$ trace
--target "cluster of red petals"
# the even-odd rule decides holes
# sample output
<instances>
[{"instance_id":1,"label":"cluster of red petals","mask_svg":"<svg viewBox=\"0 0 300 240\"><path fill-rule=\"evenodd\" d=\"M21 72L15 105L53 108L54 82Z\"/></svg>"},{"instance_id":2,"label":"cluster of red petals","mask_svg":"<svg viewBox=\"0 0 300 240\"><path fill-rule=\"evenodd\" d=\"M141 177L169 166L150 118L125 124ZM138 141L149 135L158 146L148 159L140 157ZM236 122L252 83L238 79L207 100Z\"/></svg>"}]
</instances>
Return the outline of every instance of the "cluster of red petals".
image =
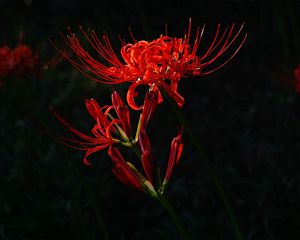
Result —
<instances>
[{"instance_id":1,"label":"cluster of red petals","mask_svg":"<svg viewBox=\"0 0 300 240\"><path fill-rule=\"evenodd\" d=\"M145 190L151 193L151 192L155 191L154 188L149 190L149 185L147 182L151 184L151 186L155 186L155 178L154 169L155 165L152 157L151 144L150 140L146 131L146 127L153 115L158 103L158 96L157 92L153 91L148 91L145 97L142 113L141 114L138 138L138 146L141 153L141 161L143 169L144 175L137 170L133 165L125 161L123 157L119 151L116 147L110 147L108 152L112 159L115 165L113 171L117 178L121 181L127 185L131 186L139 190ZM183 147L182 140L182 129L178 134L172 141L170 149L170 153L167 165L167 170L163 181L165 185L169 180L174 168L178 164L182 151Z\"/></svg>"},{"instance_id":2,"label":"cluster of red petals","mask_svg":"<svg viewBox=\"0 0 300 240\"><path fill-rule=\"evenodd\" d=\"M88 100L85 101L87 109L89 113L96 122L91 131L93 135L93 137L83 133L75 128L68 122L54 111L53 113L58 119L66 128L71 134L69 135L72 137L62 137L61 140L67 145L76 149L87 151L83 160L85 164L90 165L88 158L91 154L104 149L112 145L112 144L120 142L120 137L129 139L130 133L130 122L128 109L129 108L125 107L118 94L114 92L112 95L112 99L113 105L101 107L99 105L94 99ZM112 115L112 110L114 110L117 116L115 119ZM116 126L122 125L122 129Z\"/></svg>"},{"instance_id":3,"label":"cluster of red petals","mask_svg":"<svg viewBox=\"0 0 300 240\"><path fill-rule=\"evenodd\" d=\"M39 59L37 54L33 52L33 50L28 46L24 44L19 44L16 48L12 49L7 46L1 47L0 50L0 78L4 78L8 76L8 75L21 76L33 74L33 75L38 73L39 69Z\"/></svg>"},{"instance_id":4,"label":"cluster of red petals","mask_svg":"<svg viewBox=\"0 0 300 240\"><path fill-rule=\"evenodd\" d=\"M143 178L138 172L133 170L127 162L126 162L118 149L118 148L111 146L108 151L109 156L111 157L112 161L114 164L113 172L118 179L126 185L130 187L133 187L138 190L143 191L143 184L144 180L141 178Z\"/></svg>"},{"instance_id":5,"label":"cluster of red petals","mask_svg":"<svg viewBox=\"0 0 300 240\"><path fill-rule=\"evenodd\" d=\"M93 136L85 134L75 128L63 118L52 110L52 112L70 133L70 137L62 137L61 141L67 145L76 149L86 151L83 161L87 166L91 164L87 158L93 153L108 148L108 153L111 158L114 165L113 172L120 181L127 185L139 190L147 192L151 194L155 193L155 184L154 163L152 158L151 143L146 131L147 126L153 115L159 101L158 93L154 91L148 91L145 97L143 108L140 118L139 124L137 128L138 133L137 144L138 150L141 154L141 161L143 169L142 173L138 170L130 162L126 162L116 145L119 144L126 146L133 147L134 141L131 136L131 125L129 111L128 107L125 105L117 92L113 92L112 97L112 105L101 107L94 99L86 100L86 106L89 113L95 121L95 124L91 131ZM171 144L170 153L165 177L163 182L167 183L175 166L179 161L183 146L181 138L182 130L173 140Z\"/></svg>"},{"instance_id":6,"label":"cluster of red petals","mask_svg":"<svg viewBox=\"0 0 300 240\"><path fill-rule=\"evenodd\" d=\"M122 57L122 62L118 57L113 49L109 40L106 34L102 35L102 42L93 30L87 33L81 28L82 32L99 56L101 60L97 60L83 48L78 38L71 32L65 39L68 45L73 51L77 57L77 60L71 57L66 52L60 51L75 67L89 78L102 83L109 84L116 84L124 82L131 82L127 95L128 104L135 110L142 109L142 106L137 106L134 99L137 95L136 88L140 85L147 85L153 90L158 91L162 90L175 100L180 107L184 104L184 99L178 92L178 84L181 79L190 76L198 76L208 74L225 65L239 50L245 41L247 34L240 38L240 42L227 58L215 66L212 65L217 59L229 51L230 47L237 41L243 29L243 25L236 30L235 23L221 31L220 23L218 26L215 35L207 49L203 54L199 55L198 52L203 35L205 26L198 28L194 41L190 44L191 26L190 20L187 31L182 38L178 38L162 35L158 38L151 41L137 41L133 38L134 44L127 44L123 43L120 53ZM107 64L102 63L103 59Z\"/></svg>"},{"instance_id":7,"label":"cluster of red petals","mask_svg":"<svg viewBox=\"0 0 300 240\"><path fill-rule=\"evenodd\" d=\"M144 175L139 171L130 163L126 162L121 154L117 148L113 146L109 148L108 152L114 164L113 172L119 180L127 185L143 191L151 192L155 191L155 185L154 162L152 158L151 148L151 144L148 136L145 130L142 130L139 135L139 148L141 152L141 158L144 174ZM170 148L170 152L165 176L163 180L163 185L159 188L160 193L163 193L164 189L170 178L175 167L179 162L183 148L182 137L182 130L177 136L173 138ZM149 190L149 186L153 186L150 189Z\"/></svg>"}]
</instances>

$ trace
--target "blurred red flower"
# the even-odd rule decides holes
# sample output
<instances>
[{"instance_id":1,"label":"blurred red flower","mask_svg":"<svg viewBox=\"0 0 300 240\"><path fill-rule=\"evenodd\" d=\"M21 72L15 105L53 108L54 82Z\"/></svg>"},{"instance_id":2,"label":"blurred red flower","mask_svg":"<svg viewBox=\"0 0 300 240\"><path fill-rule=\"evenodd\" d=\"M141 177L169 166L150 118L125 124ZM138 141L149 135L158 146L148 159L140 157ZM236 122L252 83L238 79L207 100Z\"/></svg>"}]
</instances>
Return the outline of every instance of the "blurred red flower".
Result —
<instances>
[{"instance_id":1,"label":"blurred red flower","mask_svg":"<svg viewBox=\"0 0 300 240\"><path fill-rule=\"evenodd\" d=\"M287 86L297 93L300 93L300 64L299 64L293 69L289 69L291 68L284 67L281 65L274 65L273 69L274 73L279 77L277 78Z\"/></svg>"},{"instance_id":2,"label":"blurred red flower","mask_svg":"<svg viewBox=\"0 0 300 240\"><path fill-rule=\"evenodd\" d=\"M300 93L300 64L298 64L298 66L294 69L293 74L294 72L295 82L295 88L296 92Z\"/></svg>"},{"instance_id":3,"label":"blurred red flower","mask_svg":"<svg viewBox=\"0 0 300 240\"><path fill-rule=\"evenodd\" d=\"M39 64L39 59L38 54L34 53L32 49L28 45L24 44L19 44L16 48L12 49L7 46L0 47L0 78L4 78L8 76L17 76L34 75L38 73L40 69Z\"/></svg>"}]
</instances>

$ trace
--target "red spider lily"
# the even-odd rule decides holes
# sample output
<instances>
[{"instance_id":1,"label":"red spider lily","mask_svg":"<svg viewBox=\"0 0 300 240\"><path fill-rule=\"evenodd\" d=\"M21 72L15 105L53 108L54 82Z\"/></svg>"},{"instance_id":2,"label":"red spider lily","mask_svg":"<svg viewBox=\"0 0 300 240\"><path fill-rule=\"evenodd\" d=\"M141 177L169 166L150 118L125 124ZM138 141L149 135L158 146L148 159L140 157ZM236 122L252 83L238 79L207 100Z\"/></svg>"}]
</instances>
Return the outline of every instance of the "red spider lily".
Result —
<instances>
[{"instance_id":1,"label":"red spider lily","mask_svg":"<svg viewBox=\"0 0 300 240\"><path fill-rule=\"evenodd\" d=\"M158 93L157 91L148 91L146 94L143 106L142 115L141 113L140 129L143 131L148 123L152 117L159 102L159 98Z\"/></svg>"},{"instance_id":2,"label":"red spider lily","mask_svg":"<svg viewBox=\"0 0 300 240\"><path fill-rule=\"evenodd\" d=\"M197 54L204 31L204 27L198 28L194 42L190 45L191 25L190 19L187 32L182 38L178 38L162 35L158 38L151 41L142 40L138 41L133 38L134 44L125 44L123 41L123 46L120 51L122 58L122 62L117 56L111 45L107 35L104 34L101 41L93 30L88 33L80 28L86 38L99 55L108 64L105 64L97 60L84 50L78 38L70 30L70 34L63 38L76 55L78 60L73 59L66 52L58 50L61 54L71 62L78 70L91 79L106 84L116 84L124 82L131 82L127 95L128 105L137 111L143 107L137 106L134 99L137 95L136 88L140 85L147 85L155 91L161 91L158 89L163 89L169 96L175 100L180 108L184 103L184 99L178 92L178 84L181 78L204 75L211 73L223 66L231 59L235 56L245 41L247 34L243 36L235 51L222 63L216 66L211 65L226 52L235 43L242 31L243 25L235 32L235 23L221 31L220 23L218 26L214 38L205 53L200 56ZM162 101L160 96L160 102Z\"/></svg>"},{"instance_id":3,"label":"red spider lily","mask_svg":"<svg viewBox=\"0 0 300 240\"><path fill-rule=\"evenodd\" d=\"M0 50L0 77L4 78L5 77L9 75L22 76L31 74L36 75L39 71L39 58L37 54L33 52L31 48L28 46L24 44L19 44L15 49L11 49L7 46L1 47Z\"/></svg>"},{"instance_id":4,"label":"red spider lily","mask_svg":"<svg viewBox=\"0 0 300 240\"><path fill-rule=\"evenodd\" d=\"M160 192L162 195L175 167L179 162L182 152L183 148L182 137L183 128L181 130L176 137L172 140L171 144L169 157L165 176L162 184L159 189L159 194ZM154 185L154 179L153 175L154 163L152 159L151 148L151 146L150 141L146 132L146 131L141 130L139 136L139 145L141 150L142 162L143 168L146 175L152 185Z\"/></svg>"},{"instance_id":5,"label":"red spider lily","mask_svg":"<svg viewBox=\"0 0 300 240\"><path fill-rule=\"evenodd\" d=\"M118 179L126 185L131 186L139 190L143 190L141 183L140 178L130 167L124 159L120 152L119 151L116 147L111 146L108 150L108 154L109 154L114 164L113 172Z\"/></svg>"},{"instance_id":6,"label":"red spider lily","mask_svg":"<svg viewBox=\"0 0 300 240\"><path fill-rule=\"evenodd\" d=\"M147 134L145 130L141 130L139 133L139 144L141 153L141 157L143 168L144 171L146 176L150 183L154 186L155 183L154 178L154 163L152 159L151 144ZM179 162L181 155L183 149L182 136L183 129L181 129L177 136L173 139L171 144L169 157L167 167L166 173L164 178L163 183L160 187L159 191L162 195L163 193L165 188L170 178L175 167Z\"/></svg>"},{"instance_id":7,"label":"red spider lily","mask_svg":"<svg viewBox=\"0 0 300 240\"><path fill-rule=\"evenodd\" d=\"M182 137L182 133L183 129L181 129L181 130L175 138L174 137L171 143L170 150L166 173L162 184L160 189L160 193L163 194L165 190L167 183L168 183L173 171L175 167L179 162L182 152L183 148Z\"/></svg>"},{"instance_id":8,"label":"red spider lily","mask_svg":"<svg viewBox=\"0 0 300 240\"><path fill-rule=\"evenodd\" d=\"M170 153L168 162L166 174L164 180L164 184L166 184L169 180L173 171L174 168L179 162L183 148L182 137L182 129L181 131L172 141L170 149Z\"/></svg>"},{"instance_id":9,"label":"red spider lily","mask_svg":"<svg viewBox=\"0 0 300 240\"><path fill-rule=\"evenodd\" d=\"M117 148L113 146L109 148L108 152L114 164L113 172L118 179L125 184L125 185L134 187L135 189L148 192L152 197L157 197L157 194L152 184L129 162L126 162L121 154Z\"/></svg>"},{"instance_id":10,"label":"red spider lily","mask_svg":"<svg viewBox=\"0 0 300 240\"><path fill-rule=\"evenodd\" d=\"M131 132L130 119L128 107L126 106L125 105L121 99L118 93L114 91L112 95L112 103L117 114L119 119L121 120L121 125L125 132L128 137L132 136L131 135Z\"/></svg>"},{"instance_id":11,"label":"red spider lily","mask_svg":"<svg viewBox=\"0 0 300 240\"><path fill-rule=\"evenodd\" d=\"M148 135L147 135L145 130L141 130L139 134L139 144L141 151L141 158L144 171L147 177L152 184L154 184L153 169L154 168L153 163L152 157L150 139L149 141Z\"/></svg>"},{"instance_id":12,"label":"red spider lily","mask_svg":"<svg viewBox=\"0 0 300 240\"><path fill-rule=\"evenodd\" d=\"M60 122L68 129L71 134L71 138L61 137L62 141L67 145L76 149L87 151L83 160L85 164L90 165L90 162L87 160L88 156L95 152L102 150L110 146L115 143L120 143L124 145L131 144L129 141L130 136L127 135L130 129L130 122L129 115L123 103L118 94L115 91L112 96L113 105L109 106L105 106L101 108L98 104L94 99L86 100L86 106L89 113L94 119L96 123L92 129L93 137L87 135L81 132L75 128L64 119L60 116L57 113L53 112ZM112 109L116 112L118 117L114 118L112 115Z\"/></svg>"},{"instance_id":13,"label":"red spider lily","mask_svg":"<svg viewBox=\"0 0 300 240\"><path fill-rule=\"evenodd\" d=\"M154 91L149 91L146 95L144 102L142 114L141 112L136 134L137 138L132 140L131 133L131 129L129 111L128 107L124 104L117 92L112 92L112 105L101 107L94 99L86 100L86 106L89 113L96 122L92 130L93 137L81 132L75 128L57 113L52 111L56 117L67 129L70 133L72 137L61 137L60 140L65 144L76 149L86 151L83 161L87 166L91 164L88 159L90 155L98 151L108 148L108 153L111 158L114 165L113 172L120 181L127 185L146 192L153 197L157 197L157 192L154 187L155 185L154 163L152 157L151 143L146 132L146 127L153 115L158 103L158 93ZM182 130L172 142L166 174L162 186L159 186L158 192L162 194L175 166L179 161L183 146L181 140ZM134 149L141 161L143 174L130 162L126 162L119 151L114 145L118 143ZM114 109L115 114L112 113Z\"/></svg>"},{"instance_id":14,"label":"red spider lily","mask_svg":"<svg viewBox=\"0 0 300 240\"><path fill-rule=\"evenodd\" d=\"M139 190L143 190L149 193L153 197L157 197L157 193L154 187L155 186L154 175L154 164L152 159L151 146L150 141L145 131L140 131L139 136L139 146L141 153L141 159L144 172L145 176L138 170L130 162L126 162L123 157L119 151L116 147L110 147L108 152L114 164L113 172L120 181L129 186L131 186ZM166 186L170 178L175 166L179 163L180 157L183 149L182 136L182 130L172 141L171 145L169 158L166 173L162 184L157 191L161 194L163 194Z\"/></svg>"}]
</instances>

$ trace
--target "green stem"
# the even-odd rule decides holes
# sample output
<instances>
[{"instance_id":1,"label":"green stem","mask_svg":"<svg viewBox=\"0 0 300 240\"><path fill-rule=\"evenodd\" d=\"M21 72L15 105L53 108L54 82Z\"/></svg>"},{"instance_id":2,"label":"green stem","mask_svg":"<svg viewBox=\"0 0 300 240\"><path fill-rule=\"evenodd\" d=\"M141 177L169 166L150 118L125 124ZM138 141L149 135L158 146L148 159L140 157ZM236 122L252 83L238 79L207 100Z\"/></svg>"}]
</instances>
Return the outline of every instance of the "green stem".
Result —
<instances>
[{"instance_id":1,"label":"green stem","mask_svg":"<svg viewBox=\"0 0 300 240\"><path fill-rule=\"evenodd\" d=\"M132 144L131 148L132 148L133 151L141 162L142 159L141 152L139 148L136 144Z\"/></svg>"},{"instance_id":2,"label":"green stem","mask_svg":"<svg viewBox=\"0 0 300 240\"><path fill-rule=\"evenodd\" d=\"M152 195L150 194L153 198L158 200L158 201L168 212L172 218L178 229L181 236L183 240L188 240L190 239L184 225L183 224L173 208L169 202L166 198L166 197L159 193L156 193L155 191L155 195ZM141 152L137 145L136 144L132 144L132 149L139 159L141 160Z\"/></svg>"},{"instance_id":3,"label":"green stem","mask_svg":"<svg viewBox=\"0 0 300 240\"><path fill-rule=\"evenodd\" d=\"M208 161L205 153L198 142L189 125L182 113L171 99L165 94L164 94L168 100L173 110L183 125L183 126L185 130L192 142L195 146L197 150L199 157L203 162L221 198L224 204L226 210L229 216L236 234L238 240L242 240L244 239L241 232L239 224L232 208L228 199L221 183L218 177Z\"/></svg>"},{"instance_id":4,"label":"green stem","mask_svg":"<svg viewBox=\"0 0 300 240\"><path fill-rule=\"evenodd\" d=\"M185 227L173 208L165 196L159 194L157 197L157 199L161 205L165 208L172 218L178 229L181 237L184 240L189 240L190 238Z\"/></svg>"}]
</instances>

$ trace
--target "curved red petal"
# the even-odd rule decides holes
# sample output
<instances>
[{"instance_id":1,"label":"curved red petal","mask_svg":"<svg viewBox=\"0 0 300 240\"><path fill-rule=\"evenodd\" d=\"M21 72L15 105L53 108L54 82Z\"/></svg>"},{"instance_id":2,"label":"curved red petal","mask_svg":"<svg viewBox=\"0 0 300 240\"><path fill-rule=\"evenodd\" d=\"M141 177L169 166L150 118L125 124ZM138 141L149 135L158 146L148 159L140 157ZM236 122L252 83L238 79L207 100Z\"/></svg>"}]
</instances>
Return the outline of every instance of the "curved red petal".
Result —
<instances>
[{"instance_id":1,"label":"curved red petal","mask_svg":"<svg viewBox=\"0 0 300 240\"><path fill-rule=\"evenodd\" d=\"M166 182L168 182L170 178L176 163L177 166L179 160L182 153L183 148L182 137L182 129L181 132L172 140L170 148L170 154L169 156L167 168L164 180Z\"/></svg>"},{"instance_id":2,"label":"curved red petal","mask_svg":"<svg viewBox=\"0 0 300 240\"><path fill-rule=\"evenodd\" d=\"M149 91L148 91L145 97L144 104L142 112L141 124L141 128L142 130L145 129L145 128L152 117L158 104L158 91L151 90Z\"/></svg>"},{"instance_id":3,"label":"curved red petal","mask_svg":"<svg viewBox=\"0 0 300 240\"><path fill-rule=\"evenodd\" d=\"M183 97L176 91L173 91L170 86L166 83L162 81L159 84L163 89L166 93L168 95L175 100L175 101L179 107L182 107L184 103L185 102Z\"/></svg>"},{"instance_id":4,"label":"curved red petal","mask_svg":"<svg viewBox=\"0 0 300 240\"><path fill-rule=\"evenodd\" d=\"M151 151L151 146L150 141L147 134L145 130L141 130L139 134L139 144L142 154L142 163L144 171L149 181L154 185L153 168L154 168Z\"/></svg>"},{"instance_id":5,"label":"curved red petal","mask_svg":"<svg viewBox=\"0 0 300 240\"><path fill-rule=\"evenodd\" d=\"M112 160L114 164L113 172L117 177L118 179L127 185L135 188L142 191L143 189L138 177L132 170L128 165L121 154L117 148L111 146L108 150L108 153Z\"/></svg>"},{"instance_id":6,"label":"curved red petal","mask_svg":"<svg viewBox=\"0 0 300 240\"><path fill-rule=\"evenodd\" d=\"M127 136L128 137L132 136L131 135L130 116L128 107L124 104L119 94L115 91L112 94L112 102L115 110L117 114L123 128Z\"/></svg>"},{"instance_id":7,"label":"curved red petal","mask_svg":"<svg viewBox=\"0 0 300 240\"><path fill-rule=\"evenodd\" d=\"M136 92L137 85L138 86L142 84L138 82L135 82L131 84L128 90L127 95L127 102L130 107L135 110L137 110L137 111L142 109L144 107L142 106L137 106L137 104L135 102L134 98L138 96L138 92Z\"/></svg>"}]
</instances>

